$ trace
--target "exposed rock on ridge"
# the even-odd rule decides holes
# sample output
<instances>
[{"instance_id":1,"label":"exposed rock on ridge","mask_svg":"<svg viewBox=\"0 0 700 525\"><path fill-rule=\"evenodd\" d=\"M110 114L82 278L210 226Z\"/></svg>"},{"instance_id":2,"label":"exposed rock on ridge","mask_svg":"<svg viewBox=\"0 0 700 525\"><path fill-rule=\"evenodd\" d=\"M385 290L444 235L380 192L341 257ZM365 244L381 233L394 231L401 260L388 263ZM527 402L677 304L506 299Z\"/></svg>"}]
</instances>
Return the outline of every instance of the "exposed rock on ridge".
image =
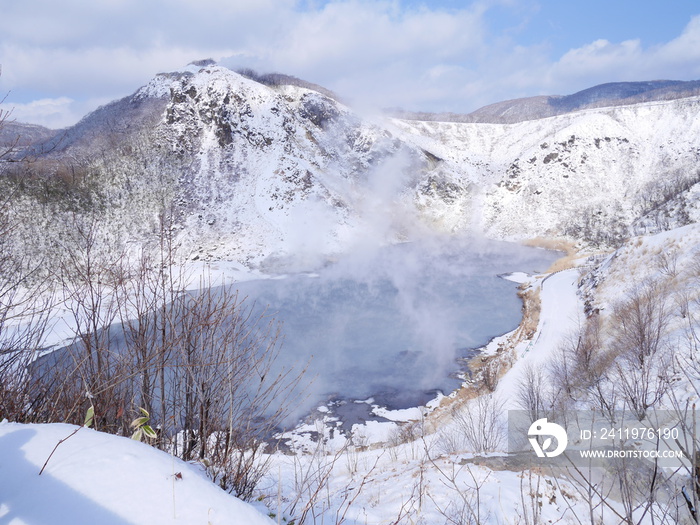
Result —
<instances>
[{"instance_id":1,"label":"exposed rock on ridge","mask_svg":"<svg viewBox=\"0 0 700 525\"><path fill-rule=\"evenodd\" d=\"M513 124L437 122L363 117L322 91L283 82L262 83L207 61L178 72L159 75L133 95L99 109L68 130L49 156L63 160L82 157L91 185L98 189L111 223L126 237L149 239L165 204L174 211L177 250L191 258L236 260L252 266L281 270L319 265L324 259L367 242L381 243L412 239L428 230L449 233L479 232L498 239L521 240L539 236L562 238L587 244L613 246L632 233L658 231L698 220L698 164L700 153L699 96L583 110L558 116ZM615 93L628 99L678 87L649 82L646 86L610 86L574 96L567 104L592 105L600 93Z\"/></svg>"}]
</instances>

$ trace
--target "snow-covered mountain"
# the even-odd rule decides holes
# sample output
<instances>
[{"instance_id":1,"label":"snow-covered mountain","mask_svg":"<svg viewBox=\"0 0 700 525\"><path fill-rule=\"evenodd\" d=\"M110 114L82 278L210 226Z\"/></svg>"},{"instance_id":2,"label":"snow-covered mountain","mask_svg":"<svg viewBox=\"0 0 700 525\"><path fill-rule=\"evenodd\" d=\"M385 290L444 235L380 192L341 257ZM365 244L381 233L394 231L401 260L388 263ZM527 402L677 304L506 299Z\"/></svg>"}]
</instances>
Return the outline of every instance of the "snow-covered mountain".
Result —
<instances>
[{"instance_id":1,"label":"snow-covered mountain","mask_svg":"<svg viewBox=\"0 0 700 525\"><path fill-rule=\"evenodd\" d=\"M4 121L0 127L0 147L3 153L8 149L22 148L38 142L45 142L50 139L56 134L56 130L51 130L42 126L36 125L19 123L14 121Z\"/></svg>"},{"instance_id":2,"label":"snow-covered mountain","mask_svg":"<svg viewBox=\"0 0 700 525\"><path fill-rule=\"evenodd\" d=\"M124 201L125 221L138 209L145 216L157 214L150 189L168 187L176 209L179 243L190 258L234 259L252 266L278 266L292 254L312 262L370 237L380 242L409 238L427 229L443 232L480 231L493 238L519 240L537 237L563 238L593 244L614 244L633 231L657 230L698 220L697 191L700 127L697 123L700 100L698 96L576 111L553 117L510 124L433 122L360 115L326 93L289 83L282 75L265 84L206 61L174 73L158 75L134 95L101 108L55 138L46 156L66 162L90 151L92 161L102 151L101 171L111 171L102 181L113 201ZM149 220L126 228L134 235L147 235ZM109 153L119 146L118 157Z\"/></svg>"},{"instance_id":3,"label":"snow-covered mountain","mask_svg":"<svg viewBox=\"0 0 700 525\"><path fill-rule=\"evenodd\" d=\"M614 244L629 233L631 228L664 228L662 224L697 221L698 215L695 184L698 180L697 163L699 153L697 116L700 106L698 96L673 101L586 110L561 116L509 125L426 122L403 122L397 123L422 147L443 159L453 172L459 171L481 191L479 202L481 226L489 236L516 239L567 236L576 240ZM673 214L665 206L675 195L680 198Z\"/></svg>"},{"instance_id":4,"label":"snow-covered mountain","mask_svg":"<svg viewBox=\"0 0 700 525\"><path fill-rule=\"evenodd\" d=\"M491 104L468 114L442 113L435 114L395 111L396 114L409 119L418 120L508 124L550 117L587 109L635 104L643 102L650 102L683 98L700 95L700 81L681 81L658 80L645 82L617 82L598 85L570 95L536 96L504 101Z\"/></svg>"}]
</instances>

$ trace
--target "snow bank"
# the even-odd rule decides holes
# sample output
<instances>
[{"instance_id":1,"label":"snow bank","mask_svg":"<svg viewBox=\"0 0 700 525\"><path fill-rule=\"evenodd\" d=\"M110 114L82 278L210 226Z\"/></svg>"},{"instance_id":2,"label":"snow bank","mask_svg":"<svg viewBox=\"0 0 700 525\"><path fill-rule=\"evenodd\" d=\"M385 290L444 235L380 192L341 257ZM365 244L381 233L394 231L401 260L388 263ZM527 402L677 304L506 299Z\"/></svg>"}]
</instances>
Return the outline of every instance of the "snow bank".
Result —
<instances>
[{"instance_id":1,"label":"snow bank","mask_svg":"<svg viewBox=\"0 0 700 525\"><path fill-rule=\"evenodd\" d=\"M40 477L39 472L57 443L71 434L77 427L63 424L25 425L5 422L0 425L0 522L14 525L48 523L56 525L97 524L103 525L192 523L211 524L271 525L271 521L252 506L224 492L208 480L195 467L143 443L82 428L72 437L59 446Z\"/></svg>"},{"instance_id":2,"label":"snow bank","mask_svg":"<svg viewBox=\"0 0 700 525\"><path fill-rule=\"evenodd\" d=\"M500 381L496 393L506 401L505 409L520 409L517 392L528 367L543 368L552 361L557 350L580 325L584 317L583 304L577 294L578 286L579 270L575 268L549 275L541 284L541 310L538 328L534 339L521 342L516 350L519 359Z\"/></svg>"}]
</instances>

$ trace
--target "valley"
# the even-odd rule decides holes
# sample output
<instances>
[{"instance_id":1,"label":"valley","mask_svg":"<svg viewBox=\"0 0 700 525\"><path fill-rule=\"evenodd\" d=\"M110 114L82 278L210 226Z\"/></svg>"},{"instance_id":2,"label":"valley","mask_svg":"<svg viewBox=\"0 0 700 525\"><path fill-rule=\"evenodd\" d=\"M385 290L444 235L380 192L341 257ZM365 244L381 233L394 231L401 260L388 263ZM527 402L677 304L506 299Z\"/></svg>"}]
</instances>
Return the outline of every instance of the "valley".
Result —
<instances>
[{"instance_id":1,"label":"valley","mask_svg":"<svg viewBox=\"0 0 700 525\"><path fill-rule=\"evenodd\" d=\"M97 429L125 437L136 409L147 408L158 431L155 447L201 466L214 483L243 499L260 501L279 520L297 523L514 523L575 522L588 515L594 523L691 522L688 508L697 502L695 403L700 395L700 368L697 364L700 262L700 97L694 92L649 94L633 100L605 100L529 120L515 118L505 123L357 113L326 90L291 77L237 73L207 60L157 77L130 97L105 105L65 131L35 130L21 143L22 125L13 126L3 140L10 150L0 162L0 246L1 419L30 424L81 423L92 405ZM616 462L588 471L574 466L510 462L510 411L524 411L534 420L560 421L591 410L614 425L619 410L651 425L656 414L674 422L688 457L667 469L653 462ZM29 373L37 358L58 347L67 352L36 376ZM473 349L469 374L456 377L458 353ZM520 244L568 248L566 261L542 251ZM363 405L343 422L338 403ZM307 281L328 287L316 295L304 295ZM0 437L22 431L21 425L2 423ZM322 378L305 387L307 367ZM615 444L623 450L646 446L629 440ZM277 324L286 314L293 329L286 333ZM517 509L518 519L504 518L503 509ZM394 390L390 402L376 388ZM285 447L271 451L272 436ZM318 370L306 363L326 360Z\"/></svg>"}]
</instances>

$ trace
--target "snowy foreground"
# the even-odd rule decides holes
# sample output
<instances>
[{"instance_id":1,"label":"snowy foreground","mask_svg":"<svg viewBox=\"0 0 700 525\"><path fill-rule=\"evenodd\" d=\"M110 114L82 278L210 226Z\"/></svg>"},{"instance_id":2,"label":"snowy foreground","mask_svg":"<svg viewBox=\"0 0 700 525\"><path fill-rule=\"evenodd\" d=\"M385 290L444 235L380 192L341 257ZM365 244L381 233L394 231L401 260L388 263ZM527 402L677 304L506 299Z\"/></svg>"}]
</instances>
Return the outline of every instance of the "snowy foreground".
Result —
<instances>
[{"instance_id":1,"label":"snowy foreground","mask_svg":"<svg viewBox=\"0 0 700 525\"><path fill-rule=\"evenodd\" d=\"M94 524L105 525L191 523L212 524L271 524L270 520L250 505L229 495L210 482L198 468L143 443L83 428L59 446L40 476L39 472L57 443L71 434L76 427L64 424L24 425L3 422L0 426L0 524Z\"/></svg>"},{"instance_id":2,"label":"snowy foreground","mask_svg":"<svg viewBox=\"0 0 700 525\"><path fill-rule=\"evenodd\" d=\"M189 523L241 525L274 524L264 513L265 507L258 503L259 510L227 494L214 485L195 467L145 444L84 428L59 446L41 476L40 471L57 442L71 434L75 427L61 424L41 425L23 425L4 422L0 426L0 524L97 524L104 525ZM376 452L332 457L332 462L317 462L308 482L308 490L316 490L321 477L334 471L328 491L321 495L325 509L307 517L309 523L391 523L411 517L407 522L442 523L446 512L456 512L459 501L456 489L480 489L466 495L470 500L477 495L482 499L484 523L517 523L521 505L521 489L530 490L534 480L513 472L498 472L472 465L459 466L454 458L442 459L426 464L419 444L414 444L393 452ZM567 506L550 482L542 482L541 487L551 504L541 509L543 517L557 518ZM286 457L287 461L280 465L279 472L294 471L293 459Z\"/></svg>"}]
</instances>

